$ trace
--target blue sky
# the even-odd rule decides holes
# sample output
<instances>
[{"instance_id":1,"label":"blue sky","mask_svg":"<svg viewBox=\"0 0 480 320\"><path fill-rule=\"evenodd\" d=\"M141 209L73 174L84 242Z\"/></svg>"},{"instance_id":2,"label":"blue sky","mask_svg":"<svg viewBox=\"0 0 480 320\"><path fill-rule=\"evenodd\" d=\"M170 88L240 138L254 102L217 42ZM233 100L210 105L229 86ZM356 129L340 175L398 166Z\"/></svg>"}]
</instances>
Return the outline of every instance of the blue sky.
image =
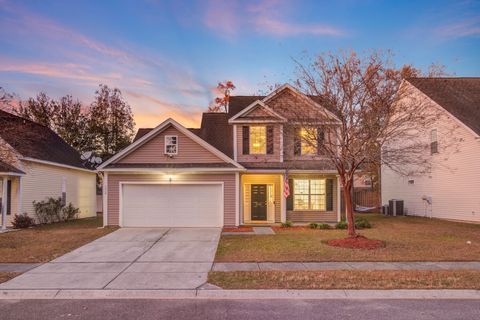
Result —
<instances>
[{"instance_id":1,"label":"blue sky","mask_svg":"<svg viewBox=\"0 0 480 320\"><path fill-rule=\"evenodd\" d=\"M221 80L231 80L238 86L233 94L252 94L266 90L270 85L291 81L295 78L292 58L300 58L305 51L311 55L320 52L353 49L360 52L372 49L393 50L395 63L399 65L407 63L423 68L433 63L445 65L449 73L458 76L480 76L480 1L355 1L289 1L285 0L229 1L210 0L186 1L139 0L135 1L24 1L0 0L0 86L24 99L43 90L55 98L69 93L89 104L97 86L101 83L120 88L133 109L138 127L153 127L170 115L189 126L198 126L201 113L215 96L215 84Z\"/></svg>"}]
</instances>

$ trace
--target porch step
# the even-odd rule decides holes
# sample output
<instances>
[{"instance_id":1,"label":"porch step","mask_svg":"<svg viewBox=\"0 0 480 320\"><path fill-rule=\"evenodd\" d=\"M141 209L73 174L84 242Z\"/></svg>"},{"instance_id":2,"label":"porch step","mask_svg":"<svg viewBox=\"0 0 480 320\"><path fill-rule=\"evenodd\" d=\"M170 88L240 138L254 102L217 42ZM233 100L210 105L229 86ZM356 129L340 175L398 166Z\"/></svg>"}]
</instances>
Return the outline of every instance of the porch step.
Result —
<instances>
[{"instance_id":1,"label":"porch step","mask_svg":"<svg viewBox=\"0 0 480 320\"><path fill-rule=\"evenodd\" d=\"M253 227L254 233L257 235L272 235L276 233L271 229L273 228L267 227Z\"/></svg>"}]
</instances>

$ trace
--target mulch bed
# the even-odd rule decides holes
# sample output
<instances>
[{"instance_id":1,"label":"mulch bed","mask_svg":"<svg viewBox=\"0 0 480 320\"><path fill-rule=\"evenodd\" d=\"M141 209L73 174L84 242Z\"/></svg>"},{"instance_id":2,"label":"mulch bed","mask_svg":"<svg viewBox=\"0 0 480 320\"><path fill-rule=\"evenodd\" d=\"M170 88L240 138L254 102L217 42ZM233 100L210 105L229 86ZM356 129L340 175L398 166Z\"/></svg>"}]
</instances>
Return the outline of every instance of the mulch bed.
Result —
<instances>
[{"instance_id":1,"label":"mulch bed","mask_svg":"<svg viewBox=\"0 0 480 320\"><path fill-rule=\"evenodd\" d=\"M239 226L241 227L227 228L223 228L223 232L253 232L253 228L248 226Z\"/></svg>"},{"instance_id":2,"label":"mulch bed","mask_svg":"<svg viewBox=\"0 0 480 320\"><path fill-rule=\"evenodd\" d=\"M334 239L326 241L326 244L332 246L345 248L356 249L366 249L371 250L385 247L385 242L381 240L369 239L363 236L358 235L360 236L346 238L342 239Z\"/></svg>"},{"instance_id":3,"label":"mulch bed","mask_svg":"<svg viewBox=\"0 0 480 320\"><path fill-rule=\"evenodd\" d=\"M270 227L275 231L279 231L300 230L315 230L313 229L312 229L308 226L295 226L287 227L275 226Z\"/></svg>"}]
</instances>

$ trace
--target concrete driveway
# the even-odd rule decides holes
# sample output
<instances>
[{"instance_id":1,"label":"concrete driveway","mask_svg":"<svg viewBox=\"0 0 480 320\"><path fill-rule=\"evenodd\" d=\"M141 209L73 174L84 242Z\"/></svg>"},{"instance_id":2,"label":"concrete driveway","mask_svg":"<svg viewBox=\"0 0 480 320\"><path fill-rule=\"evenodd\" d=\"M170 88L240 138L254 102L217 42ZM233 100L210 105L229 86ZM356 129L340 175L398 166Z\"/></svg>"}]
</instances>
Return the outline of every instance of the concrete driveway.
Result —
<instances>
[{"instance_id":1,"label":"concrete driveway","mask_svg":"<svg viewBox=\"0 0 480 320\"><path fill-rule=\"evenodd\" d=\"M206 282L208 273L211 269L221 232L221 228L124 228L114 232L23 274L7 282L0 285L0 289L193 289L197 288Z\"/></svg>"}]
</instances>

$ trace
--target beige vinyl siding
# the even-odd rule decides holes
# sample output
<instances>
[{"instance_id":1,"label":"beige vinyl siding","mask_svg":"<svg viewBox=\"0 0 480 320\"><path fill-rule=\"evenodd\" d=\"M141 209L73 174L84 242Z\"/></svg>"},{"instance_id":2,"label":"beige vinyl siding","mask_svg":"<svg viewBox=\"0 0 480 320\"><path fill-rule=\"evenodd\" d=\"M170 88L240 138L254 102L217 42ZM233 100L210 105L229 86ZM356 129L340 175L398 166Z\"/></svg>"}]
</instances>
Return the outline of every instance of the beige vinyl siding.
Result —
<instances>
[{"instance_id":1,"label":"beige vinyl siding","mask_svg":"<svg viewBox=\"0 0 480 320\"><path fill-rule=\"evenodd\" d=\"M382 203L386 204L391 199L400 199L405 201L405 207L409 215L426 216L445 219L480 222L480 139L476 138L472 132L461 125L454 133L464 140L458 145L458 150L447 155L441 151L442 133L445 133L445 128L459 124L453 119L439 121L434 127L438 132L440 153L432 155L433 170L428 175L407 177L401 176L386 167L382 167ZM422 199L423 195L432 197L432 205L427 205ZM408 179L413 179L415 184L409 184ZM428 146L430 137L425 140ZM430 152L429 146L425 152Z\"/></svg>"},{"instance_id":2,"label":"beige vinyl siding","mask_svg":"<svg viewBox=\"0 0 480 320\"><path fill-rule=\"evenodd\" d=\"M217 156L173 127L174 126L170 126L146 142L129 154L115 162L118 163L139 164L144 163L222 163L226 162ZM171 157L165 156L164 151L165 135L174 135L178 136L178 142L177 146L178 150L178 154Z\"/></svg>"},{"instance_id":3,"label":"beige vinyl siding","mask_svg":"<svg viewBox=\"0 0 480 320\"><path fill-rule=\"evenodd\" d=\"M245 207L250 204L250 192L245 192L245 186L253 184L274 184L274 210L275 222L281 222L281 201L282 203L281 175L255 174L245 174L241 176L242 196L243 202L242 206L243 210L243 221L246 221L250 220L249 213L250 210L245 210Z\"/></svg>"},{"instance_id":4,"label":"beige vinyl siding","mask_svg":"<svg viewBox=\"0 0 480 320\"><path fill-rule=\"evenodd\" d=\"M303 175L292 175L288 178L295 179L333 179L333 211L326 211L304 210L301 211L297 210L287 210L287 220L294 222L302 223L315 222L337 222L338 218L338 192L337 194L338 186L338 182L335 176L322 175L308 174Z\"/></svg>"},{"instance_id":5,"label":"beige vinyl siding","mask_svg":"<svg viewBox=\"0 0 480 320\"><path fill-rule=\"evenodd\" d=\"M236 217L236 209L235 205L236 201L235 180L235 174L179 174L174 176L162 174L120 174L108 173L108 197L107 201L108 219L108 225L119 225L119 211L120 182L168 182L170 177L172 177L172 181L180 181L184 182L188 181L195 182L200 182L204 181L209 182L224 182L224 226L235 226Z\"/></svg>"},{"instance_id":6,"label":"beige vinyl siding","mask_svg":"<svg viewBox=\"0 0 480 320\"><path fill-rule=\"evenodd\" d=\"M23 212L27 212L30 216L34 217L33 201L40 201L44 200L48 197L61 197L62 193L62 181L65 177L66 183L66 199L67 203L71 203L80 209L80 218L91 217L96 215L96 173L84 171L25 161L22 170L28 174L21 177L23 186L23 200L22 202ZM11 186L16 192L12 194L15 204L17 198L18 182L17 178L15 187Z\"/></svg>"}]
</instances>

